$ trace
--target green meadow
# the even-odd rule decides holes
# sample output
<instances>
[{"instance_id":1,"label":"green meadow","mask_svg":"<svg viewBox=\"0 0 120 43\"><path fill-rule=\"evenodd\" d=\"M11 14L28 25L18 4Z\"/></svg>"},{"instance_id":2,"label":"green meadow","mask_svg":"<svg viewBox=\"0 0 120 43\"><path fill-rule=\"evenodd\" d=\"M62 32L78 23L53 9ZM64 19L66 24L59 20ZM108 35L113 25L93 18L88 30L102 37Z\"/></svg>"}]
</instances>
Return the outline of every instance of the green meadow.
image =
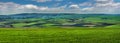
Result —
<instances>
[{"instance_id":1,"label":"green meadow","mask_svg":"<svg viewBox=\"0 0 120 43\"><path fill-rule=\"evenodd\" d=\"M83 28L85 27L81 28L77 27L69 28L53 27L48 27L46 28L1 28L0 31L0 43L120 43L120 28L100 28L102 27L98 28Z\"/></svg>"}]
</instances>

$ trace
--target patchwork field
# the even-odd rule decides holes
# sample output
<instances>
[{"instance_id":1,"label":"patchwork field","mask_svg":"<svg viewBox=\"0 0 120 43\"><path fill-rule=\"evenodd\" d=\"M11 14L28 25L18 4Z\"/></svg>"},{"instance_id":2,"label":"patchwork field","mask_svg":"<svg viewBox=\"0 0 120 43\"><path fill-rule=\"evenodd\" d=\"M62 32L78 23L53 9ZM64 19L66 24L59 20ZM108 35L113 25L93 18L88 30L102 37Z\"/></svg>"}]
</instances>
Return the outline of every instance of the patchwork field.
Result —
<instances>
[{"instance_id":1,"label":"patchwork field","mask_svg":"<svg viewBox=\"0 0 120 43\"><path fill-rule=\"evenodd\" d=\"M41 28L42 27L109 27L114 26L112 27L120 26L120 18L119 20L120 16L119 14L69 14L65 13L61 14L57 13L59 14L43 14L39 13L41 14L37 13L22 13L24 14L20 14L8 15L0 15L0 28L26 28L37 27Z\"/></svg>"}]
</instances>

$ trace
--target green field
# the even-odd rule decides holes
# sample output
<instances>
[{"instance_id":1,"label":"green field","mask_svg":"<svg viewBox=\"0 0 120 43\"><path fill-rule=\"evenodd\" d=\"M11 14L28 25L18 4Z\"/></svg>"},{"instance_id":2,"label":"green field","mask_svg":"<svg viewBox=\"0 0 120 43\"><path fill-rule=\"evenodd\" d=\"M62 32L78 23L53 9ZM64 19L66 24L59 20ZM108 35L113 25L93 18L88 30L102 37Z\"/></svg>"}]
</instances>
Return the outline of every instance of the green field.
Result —
<instances>
[{"instance_id":1,"label":"green field","mask_svg":"<svg viewBox=\"0 0 120 43\"><path fill-rule=\"evenodd\" d=\"M76 27L72 28L71 26L71 28L57 27L47 27L45 28L28 28L30 29L26 28L21 28L23 29L19 28L18 29L14 28L1 28L0 31L0 43L120 43L120 28L100 28L102 27L98 28L88 28L82 27L84 28Z\"/></svg>"},{"instance_id":2,"label":"green field","mask_svg":"<svg viewBox=\"0 0 120 43\"><path fill-rule=\"evenodd\" d=\"M114 14L116 15L112 14L113 15L109 14L108 15L106 14L41 14L31 13L32 14L27 13L23 14L25 13L21 14L13 15L6 15L2 16L1 14L0 19L0 43L120 43L120 15Z\"/></svg>"}]
</instances>

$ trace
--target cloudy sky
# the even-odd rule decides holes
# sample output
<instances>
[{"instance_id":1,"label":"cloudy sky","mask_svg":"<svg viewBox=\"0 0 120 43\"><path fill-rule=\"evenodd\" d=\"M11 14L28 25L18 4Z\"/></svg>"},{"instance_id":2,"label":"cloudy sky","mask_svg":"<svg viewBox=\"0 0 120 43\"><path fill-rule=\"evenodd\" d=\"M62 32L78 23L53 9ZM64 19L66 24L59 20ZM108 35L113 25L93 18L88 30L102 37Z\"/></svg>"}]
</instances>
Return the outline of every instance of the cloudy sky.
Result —
<instances>
[{"instance_id":1,"label":"cloudy sky","mask_svg":"<svg viewBox=\"0 0 120 43\"><path fill-rule=\"evenodd\" d=\"M0 15L17 14L15 13L82 13L80 14L86 13L84 14L91 13L98 13L113 14L120 14L120 0L0 0Z\"/></svg>"}]
</instances>

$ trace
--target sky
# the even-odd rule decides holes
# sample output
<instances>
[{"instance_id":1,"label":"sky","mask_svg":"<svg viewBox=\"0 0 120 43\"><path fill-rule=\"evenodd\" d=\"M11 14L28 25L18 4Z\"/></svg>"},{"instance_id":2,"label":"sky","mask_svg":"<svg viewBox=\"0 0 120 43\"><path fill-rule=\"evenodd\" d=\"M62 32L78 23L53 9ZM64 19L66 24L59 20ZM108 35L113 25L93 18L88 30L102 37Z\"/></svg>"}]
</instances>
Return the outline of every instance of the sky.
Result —
<instances>
[{"instance_id":1,"label":"sky","mask_svg":"<svg viewBox=\"0 0 120 43\"><path fill-rule=\"evenodd\" d=\"M11 14L26 13L73 13L88 14L93 13L102 14L100 13L109 14L120 14L120 0L0 0L0 15L7 15Z\"/></svg>"}]
</instances>

